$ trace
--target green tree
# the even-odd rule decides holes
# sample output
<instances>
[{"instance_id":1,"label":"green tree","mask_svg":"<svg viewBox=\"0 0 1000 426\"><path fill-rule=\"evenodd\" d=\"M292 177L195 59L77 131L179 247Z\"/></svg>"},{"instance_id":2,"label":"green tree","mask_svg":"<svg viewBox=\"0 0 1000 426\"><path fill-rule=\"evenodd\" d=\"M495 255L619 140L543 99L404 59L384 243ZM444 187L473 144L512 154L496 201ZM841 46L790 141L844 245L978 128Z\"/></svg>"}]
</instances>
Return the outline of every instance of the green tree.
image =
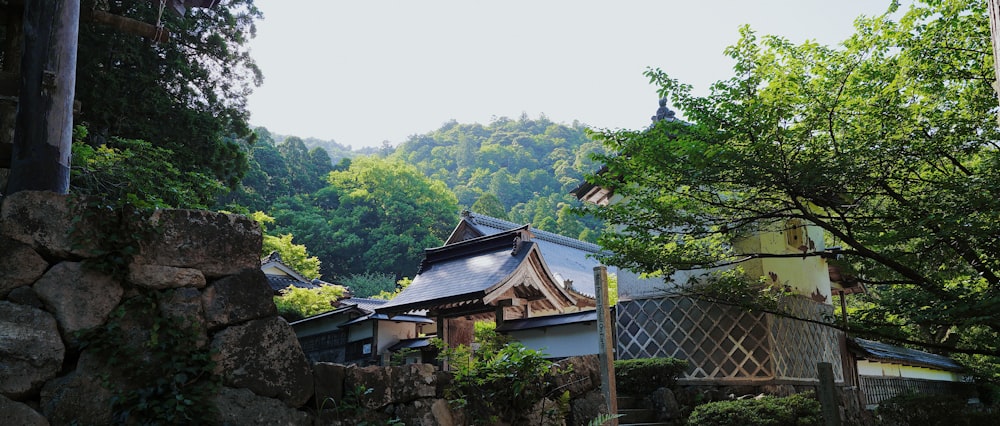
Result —
<instances>
[{"instance_id":1,"label":"green tree","mask_svg":"<svg viewBox=\"0 0 1000 426\"><path fill-rule=\"evenodd\" d=\"M310 279L320 278L320 260L314 256L310 256L305 245L293 243L293 234L284 234L276 236L267 233L268 227L274 223L274 219L260 211L250 214L251 218L259 223L264 233L262 247L262 257L276 251L281 257L281 261L296 270L304 277Z\"/></svg>"},{"instance_id":2,"label":"green tree","mask_svg":"<svg viewBox=\"0 0 1000 426\"><path fill-rule=\"evenodd\" d=\"M457 200L442 182L429 179L412 167L399 161L374 157L360 157L349 162L347 169L333 171L329 175L329 185L313 194L280 199L273 210L279 233L292 233L314 251L323 262L322 274L327 277L336 278L373 271L391 274L396 277L412 276L423 257L423 248L439 246L452 228L458 212Z\"/></svg>"},{"instance_id":3,"label":"green tree","mask_svg":"<svg viewBox=\"0 0 1000 426\"><path fill-rule=\"evenodd\" d=\"M379 295L383 292L393 292L396 288L396 278L391 274L376 272L363 272L349 275L339 281L340 283L349 288L354 297L366 298Z\"/></svg>"},{"instance_id":4,"label":"green tree","mask_svg":"<svg viewBox=\"0 0 1000 426\"><path fill-rule=\"evenodd\" d=\"M94 147L104 144L112 148L121 148L112 137L117 136L129 140L141 139L172 152L171 164L183 172L199 173L229 187L235 187L246 170L245 150L241 141L253 138L248 125L247 96L262 80L261 74L249 52L248 43L255 33L255 21L262 16L251 0L231 0L212 8L192 8L183 17L167 12L158 18L159 2L114 1L108 2L89 0L82 3L82 10L102 9L109 13L147 22L160 22L171 33L169 42L156 43L85 19L80 25L76 91L76 99L83 105L78 119L92 130L88 143ZM204 199L214 194L199 194Z\"/></svg>"},{"instance_id":5,"label":"green tree","mask_svg":"<svg viewBox=\"0 0 1000 426\"><path fill-rule=\"evenodd\" d=\"M507 213L502 204L497 196L491 193L483 193L471 207L471 211L502 219L507 219Z\"/></svg>"},{"instance_id":6,"label":"green tree","mask_svg":"<svg viewBox=\"0 0 1000 426\"><path fill-rule=\"evenodd\" d=\"M661 122L644 131L607 131L594 134L614 155L600 156L608 171L589 179L624 196L624 203L588 210L621 229L600 238L603 246L615 253L607 262L669 277L674 271L735 262L758 253L739 252L728 242L773 223L794 219L809 221L827 232L828 246L843 246L838 253L872 292L861 301L854 328L937 350L999 356L1000 252L994 249L1000 238L1000 154L989 30L985 2L955 0L915 5L897 22L888 15L857 20L857 32L836 49L809 42L797 45L777 36L759 37L744 27L740 41L725 51L735 61L733 78L715 83L707 96L693 96L691 88L656 69L646 74L681 111L686 121Z\"/></svg>"},{"instance_id":7,"label":"green tree","mask_svg":"<svg viewBox=\"0 0 1000 426\"><path fill-rule=\"evenodd\" d=\"M324 285L314 289L309 289L294 287L290 287L282 291L280 295L274 297L274 302L278 310L278 314L290 322L333 310L333 302L343 297L346 292L346 288L335 285Z\"/></svg>"}]
</instances>

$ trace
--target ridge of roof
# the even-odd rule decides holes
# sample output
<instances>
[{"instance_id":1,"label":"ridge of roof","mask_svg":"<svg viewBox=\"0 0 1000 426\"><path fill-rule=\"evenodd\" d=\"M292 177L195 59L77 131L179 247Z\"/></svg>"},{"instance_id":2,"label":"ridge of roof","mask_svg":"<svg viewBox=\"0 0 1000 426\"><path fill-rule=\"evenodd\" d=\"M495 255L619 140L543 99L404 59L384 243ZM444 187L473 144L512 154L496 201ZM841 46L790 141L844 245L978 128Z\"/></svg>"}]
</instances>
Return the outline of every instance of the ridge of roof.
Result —
<instances>
[{"instance_id":1,"label":"ridge of roof","mask_svg":"<svg viewBox=\"0 0 1000 426\"><path fill-rule=\"evenodd\" d=\"M510 247L512 252L516 252L519 241L530 240L532 235L528 224L519 227L495 234L483 236L439 247L425 249L425 256L417 273L419 274L429 268L436 263L460 257L467 257L474 254L491 251L504 246Z\"/></svg>"},{"instance_id":2,"label":"ridge of roof","mask_svg":"<svg viewBox=\"0 0 1000 426\"><path fill-rule=\"evenodd\" d=\"M531 231L535 238L541 240L550 242L582 250L596 253L602 251L598 245L550 232L536 229L532 229ZM463 216L468 217L473 224L487 226L499 229L509 229L528 225L519 225L513 222L469 211L463 212Z\"/></svg>"}]
</instances>

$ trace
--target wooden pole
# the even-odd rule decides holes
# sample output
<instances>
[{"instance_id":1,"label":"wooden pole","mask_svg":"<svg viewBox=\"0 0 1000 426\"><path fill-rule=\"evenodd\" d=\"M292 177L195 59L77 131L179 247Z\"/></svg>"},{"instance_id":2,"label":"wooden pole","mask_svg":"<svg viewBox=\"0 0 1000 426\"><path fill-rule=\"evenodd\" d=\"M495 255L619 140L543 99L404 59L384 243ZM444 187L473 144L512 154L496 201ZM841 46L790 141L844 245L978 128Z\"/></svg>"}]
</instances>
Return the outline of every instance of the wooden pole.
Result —
<instances>
[{"instance_id":1,"label":"wooden pole","mask_svg":"<svg viewBox=\"0 0 1000 426\"><path fill-rule=\"evenodd\" d=\"M821 362L817 364L819 377L818 395L821 405L821 409L825 426L840 426L841 424L839 405L837 401L832 364L827 362Z\"/></svg>"},{"instance_id":2,"label":"wooden pole","mask_svg":"<svg viewBox=\"0 0 1000 426\"><path fill-rule=\"evenodd\" d=\"M609 294L607 271L605 266L598 266L593 269L594 275L599 345L599 366L601 378L601 388L608 405L608 413L613 415L618 413L614 363L613 332L610 315ZM614 418L607 425L618 426L618 419Z\"/></svg>"},{"instance_id":3,"label":"wooden pole","mask_svg":"<svg viewBox=\"0 0 1000 426\"><path fill-rule=\"evenodd\" d=\"M1000 0L988 0L988 11L990 23L991 41L994 59L995 80L992 85L1000 98L1000 45L997 44L1000 43Z\"/></svg>"},{"instance_id":4,"label":"wooden pole","mask_svg":"<svg viewBox=\"0 0 1000 426\"><path fill-rule=\"evenodd\" d=\"M68 193L73 120L73 103L75 89L80 0L36 0L25 2L24 19L24 46L20 72L20 86L11 162L11 174L7 189L7 194L25 190L46 190L64 194Z\"/></svg>"}]
</instances>

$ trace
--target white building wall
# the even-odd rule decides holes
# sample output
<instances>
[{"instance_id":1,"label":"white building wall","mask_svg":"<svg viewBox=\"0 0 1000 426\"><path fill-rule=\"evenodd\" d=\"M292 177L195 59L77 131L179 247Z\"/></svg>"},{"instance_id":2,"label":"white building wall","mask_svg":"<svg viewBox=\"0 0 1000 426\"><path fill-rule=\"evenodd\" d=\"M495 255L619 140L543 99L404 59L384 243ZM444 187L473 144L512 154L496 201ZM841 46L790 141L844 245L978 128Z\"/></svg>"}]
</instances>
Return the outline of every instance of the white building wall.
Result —
<instances>
[{"instance_id":1,"label":"white building wall","mask_svg":"<svg viewBox=\"0 0 1000 426\"><path fill-rule=\"evenodd\" d=\"M512 338L527 347L544 353L546 357L557 358L584 355L597 354L599 350L597 327L596 322L587 322L525 330L513 331L506 333Z\"/></svg>"},{"instance_id":2,"label":"white building wall","mask_svg":"<svg viewBox=\"0 0 1000 426\"><path fill-rule=\"evenodd\" d=\"M953 372L922 367L908 366L864 360L857 360L858 375L867 376L898 377L942 381L956 382L961 380L960 376Z\"/></svg>"},{"instance_id":3,"label":"white building wall","mask_svg":"<svg viewBox=\"0 0 1000 426\"><path fill-rule=\"evenodd\" d=\"M404 339L408 339L417 337L417 324L408 322L379 321L378 328L378 336L377 340L378 346L377 352L380 354L393 345Z\"/></svg>"}]
</instances>

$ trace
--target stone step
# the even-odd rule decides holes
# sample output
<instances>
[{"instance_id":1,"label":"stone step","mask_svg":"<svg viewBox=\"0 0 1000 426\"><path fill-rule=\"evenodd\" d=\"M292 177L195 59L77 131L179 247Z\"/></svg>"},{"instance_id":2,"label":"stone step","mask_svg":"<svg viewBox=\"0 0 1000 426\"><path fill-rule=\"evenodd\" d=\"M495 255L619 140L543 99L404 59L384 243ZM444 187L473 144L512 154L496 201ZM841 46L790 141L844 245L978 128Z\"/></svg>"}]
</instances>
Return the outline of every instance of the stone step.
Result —
<instances>
[{"instance_id":1,"label":"stone step","mask_svg":"<svg viewBox=\"0 0 1000 426\"><path fill-rule=\"evenodd\" d=\"M637 398L632 396L626 396L618 395L617 398L617 405L619 409L626 408L642 408L641 406L644 402L641 398Z\"/></svg>"},{"instance_id":2,"label":"stone step","mask_svg":"<svg viewBox=\"0 0 1000 426\"><path fill-rule=\"evenodd\" d=\"M657 414L654 410L646 408L624 408L619 407L618 413L624 416L618 419L620 424L630 424L656 422L657 418Z\"/></svg>"}]
</instances>

